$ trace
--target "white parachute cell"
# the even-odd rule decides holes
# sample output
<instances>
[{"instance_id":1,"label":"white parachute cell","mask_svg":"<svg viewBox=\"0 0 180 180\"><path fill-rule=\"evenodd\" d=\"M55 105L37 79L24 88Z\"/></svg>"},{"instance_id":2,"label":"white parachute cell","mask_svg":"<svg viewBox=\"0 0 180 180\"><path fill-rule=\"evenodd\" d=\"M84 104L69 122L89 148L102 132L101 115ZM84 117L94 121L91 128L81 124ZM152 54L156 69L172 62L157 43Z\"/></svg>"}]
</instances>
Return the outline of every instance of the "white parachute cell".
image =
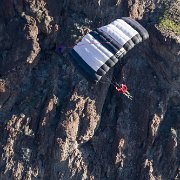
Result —
<instances>
[{"instance_id":1,"label":"white parachute cell","mask_svg":"<svg viewBox=\"0 0 180 180\"><path fill-rule=\"evenodd\" d=\"M123 17L122 19L118 19L107 25L96 29L92 31L88 34L83 37L81 42L74 46L74 47L70 52L71 58L75 65L87 79L97 83L106 73L112 67L122 58L122 56L135 46L137 44L143 40L148 39L149 35L146 29L143 27L136 21L128 17Z\"/></svg>"}]
</instances>

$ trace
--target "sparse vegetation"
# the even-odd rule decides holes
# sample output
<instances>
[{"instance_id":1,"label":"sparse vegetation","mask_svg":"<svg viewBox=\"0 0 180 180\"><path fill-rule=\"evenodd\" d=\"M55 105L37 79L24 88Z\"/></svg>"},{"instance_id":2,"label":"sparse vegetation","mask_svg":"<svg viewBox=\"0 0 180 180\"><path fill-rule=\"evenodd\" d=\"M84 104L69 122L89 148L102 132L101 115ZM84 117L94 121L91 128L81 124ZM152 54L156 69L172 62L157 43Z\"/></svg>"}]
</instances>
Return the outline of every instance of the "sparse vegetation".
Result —
<instances>
[{"instance_id":1,"label":"sparse vegetation","mask_svg":"<svg viewBox=\"0 0 180 180\"><path fill-rule=\"evenodd\" d=\"M179 2L175 0L173 1L169 4L167 5L166 3L165 8L165 10L163 14L159 19L159 27L167 31L169 31L173 32L177 35L180 35L180 31L179 16L180 11L179 6L180 2Z\"/></svg>"},{"instance_id":2,"label":"sparse vegetation","mask_svg":"<svg viewBox=\"0 0 180 180\"><path fill-rule=\"evenodd\" d=\"M172 31L178 35L180 35L180 25L175 23L174 21L168 18L162 18L160 21L159 26L165 29Z\"/></svg>"}]
</instances>

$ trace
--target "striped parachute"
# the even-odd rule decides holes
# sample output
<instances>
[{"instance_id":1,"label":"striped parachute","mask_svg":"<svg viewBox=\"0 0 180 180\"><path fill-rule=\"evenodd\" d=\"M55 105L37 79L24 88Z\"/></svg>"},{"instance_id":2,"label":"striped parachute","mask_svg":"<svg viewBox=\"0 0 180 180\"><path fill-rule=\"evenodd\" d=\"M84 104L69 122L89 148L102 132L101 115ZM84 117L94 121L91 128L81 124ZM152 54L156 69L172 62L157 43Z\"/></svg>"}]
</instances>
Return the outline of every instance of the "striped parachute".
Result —
<instances>
[{"instance_id":1,"label":"striped parachute","mask_svg":"<svg viewBox=\"0 0 180 180\"><path fill-rule=\"evenodd\" d=\"M122 19L118 19L107 25L96 29L85 35L79 43L74 46L70 52L71 58L75 65L86 78L91 81L97 83L101 78L103 76L107 73L109 69L115 65L125 54L137 44L144 40L148 39L149 35L145 28L144 28L136 21L128 17L123 17Z\"/></svg>"}]
</instances>

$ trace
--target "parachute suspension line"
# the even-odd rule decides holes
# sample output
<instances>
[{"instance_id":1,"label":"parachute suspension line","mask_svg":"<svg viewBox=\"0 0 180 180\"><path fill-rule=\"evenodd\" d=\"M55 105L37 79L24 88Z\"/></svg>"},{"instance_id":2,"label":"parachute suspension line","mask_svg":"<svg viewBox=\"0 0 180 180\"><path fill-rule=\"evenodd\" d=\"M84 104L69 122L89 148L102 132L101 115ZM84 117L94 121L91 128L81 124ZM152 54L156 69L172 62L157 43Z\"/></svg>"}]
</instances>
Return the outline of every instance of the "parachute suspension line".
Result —
<instances>
[{"instance_id":1,"label":"parachute suspension line","mask_svg":"<svg viewBox=\"0 0 180 180\"><path fill-rule=\"evenodd\" d=\"M124 86L126 87L126 90L124 92L122 91L123 95L127 96L127 99L128 97L131 101L133 99L133 95L132 97L129 92L127 90L126 81L125 83L126 77L125 79L123 68L122 70L122 74L123 78L122 76L123 81L122 84L119 84L117 81L115 76L114 75L113 73L113 79L115 80L110 80L110 79L106 77L106 78L108 81L108 83L109 81L111 85L114 86L117 91L122 90Z\"/></svg>"},{"instance_id":2,"label":"parachute suspension line","mask_svg":"<svg viewBox=\"0 0 180 180\"><path fill-rule=\"evenodd\" d=\"M113 80L111 80L105 76L105 77L108 81L109 83L115 87L117 87L117 84L119 86L116 82L115 83L111 81Z\"/></svg>"},{"instance_id":3,"label":"parachute suspension line","mask_svg":"<svg viewBox=\"0 0 180 180\"><path fill-rule=\"evenodd\" d=\"M123 69L122 70L122 78L123 82L126 82L126 80Z\"/></svg>"},{"instance_id":4,"label":"parachute suspension line","mask_svg":"<svg viewBox=\"0 0 180 180\"><path fill-rule=\"evenodd\" d=\"M128 99L132 100L133 99L133 95L132 97L131 95L128 91L127 88L128 87L124 84L119 85L116 81L115 83L111 81L106 77L107 81L108 82L103 82L102 80L99 82L104 83L110 82L109 83L113 86L114 86L116 90L121 92L121 94L122 92L124 96L125 95ZM125 90L124 88L125 86Z\"/></svg>"},{"instance_id":5,"label":"parachute suspension line","mask_svg":"<svg viewBox=\"0 0 180 180\"><path fill-rule=\"evenodd\" d=\"M111 81L113 80L111 80L107 77L105 75L106 81L102 81L102 80L99 82L104 83L109 83L115 87L116 89L117 85L119 86L119 84L117 84L115 81L115 83Z\"/></svg>"},{"instance_id":6,"label":"parachute suspension line","mask_svg":"<svg viewBox=\"0 0 180 180\"><path fill-rule=\"evenodd\" d=\"M120 87L121 86L118 82L114 74L112 74L112 79L109 78L105 76L105 77L107 81L105 82L106 81L103 82L102 80L100 81L104 83L107 83L108 82L116 88L116 87ZM123 68L122 69L121 67L122 71L122 83L126 84L126 79ZM121 61L120 62L118 65L120 69L120 67L121 66L122 68L122 65L123 65Z\"/></svg>"},{"instance_id":7,"label":"parachute suspension line","mask_svg":"<svg viewBox=\"0 0 180 180\"><path fill-rule=\"evenodd\" d=\"M113 80L114 78L113 83L117 85L115 86L120 86L118 83L118 82L115 76L114 75L113 73Z\"/></svg>"},{"instance_id":8,"label":"parachute suspension line","mask_svg":"<svg viewBox=\"0 0 180 180\"><path fill-rule=\"evenodd\" d=\"M99 81L105 83L110 83L111 85L111 80L105 76L106 80L107 81L101 81L103 80Z\"/></svg>"},{"instance_id":9,"label":"parachute suspension line","mask_svg":"<svg viewBox=\"0 0 180 180\"><path fill-rule=\"evenodd\" d=\"M121 59L119 63L117 63L117 67L118 65L119 69L122 69L122 83L123 81L126 85L125 81L126 83L126 80L123 69L122 68L123 65ZM114 74L113 75L113 80L110 81L115 85L117 86L115 87L119 86L120 86L120 85L117 80Z\"/></svg>"}]
</instances>

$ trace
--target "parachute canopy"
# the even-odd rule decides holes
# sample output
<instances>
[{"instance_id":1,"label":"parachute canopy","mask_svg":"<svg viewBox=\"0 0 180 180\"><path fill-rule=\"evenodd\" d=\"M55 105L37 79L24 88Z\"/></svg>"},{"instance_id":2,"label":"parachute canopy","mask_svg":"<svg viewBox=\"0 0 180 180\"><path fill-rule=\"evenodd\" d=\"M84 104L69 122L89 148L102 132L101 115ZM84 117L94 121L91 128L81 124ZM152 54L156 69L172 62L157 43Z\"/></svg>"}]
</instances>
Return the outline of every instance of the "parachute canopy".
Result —
<instances>
[{"instance_id":1,"label":"parachute canopy","mask_svg":"<svg viewBox=\"0 0 180 180\"><path fill-rule=\"evenodd\" d=\"M122 19L118 19L107 25L96 29L85 35L79 43L74 46L70 52L71 58L75 65L87 79L93 82L97 83L109 70L111 68L131 49L137 44L144 40L148 39L149 35L145 28L144 28L135 20L128 17L123 17Z\"/></svg>"}]
</instances>

